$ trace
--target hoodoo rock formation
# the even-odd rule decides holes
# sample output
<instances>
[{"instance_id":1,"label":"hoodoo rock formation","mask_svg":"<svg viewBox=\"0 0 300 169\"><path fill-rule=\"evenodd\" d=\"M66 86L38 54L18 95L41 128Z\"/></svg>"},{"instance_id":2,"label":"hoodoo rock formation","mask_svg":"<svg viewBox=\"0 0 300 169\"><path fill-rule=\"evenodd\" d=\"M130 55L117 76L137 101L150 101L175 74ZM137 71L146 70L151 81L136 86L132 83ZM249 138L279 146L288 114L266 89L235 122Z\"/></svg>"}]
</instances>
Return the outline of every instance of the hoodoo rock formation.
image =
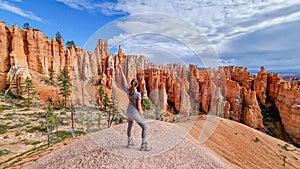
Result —
<instances>
[{"instance_id":1,"label":"hoodoo rock formation","mask_svg":"<svg viewBox=\"0 0 300 169\"><path fill-rule=\"evenodd\" d=\"M31 76L27 69L21 66L15 66L11 67L11 68L9 72L8 72L6 81L8 82L10 94L11 93L15 95L22 94L23 90L23 89L25 85L26 78L31 78Z\"/></svg>"},{"instance_id":2,"label":"hoodoo rock formation","mask_svg":"<svg viewBox=\"0 0 300 169\"><path fill-rule=\"evenodd\" d=\"M260 105L266 106L273 103L278 110L285 130L289 135L294 143L300 144L300 116L299 112L300 106L300 82L286 82L280 79L277 74L269 73L262 67L260 72L256 76L251 74L246 68L231 66L221 67L217 70L209 68L201 69L194 65L187 66L178 64L158 65L147 61L145 56L124 55L120 46L117 55L110 54L107 41L99 40L94 52L91 53L79 47L72 46L64 49L64 45L62 40L58 41L54 38L50 41L41 31L34 29L19 29L16 24L13 27L5 25L5 22L0 22L0 90L10 89L13 94L16 82L11 73L19 66L23 69L28 69L29 75L25 74L20 77L41 77L41 79L35 80L36 89L43 90L41 98L46 98L47 85L52 92L48 92L49 97L56 98L58 96L52 96L58 88L49 83L49 70L54 71L54 77L58 76L62 69L67 68L72 78L73 86L71 101L78 99L82 105L96 106L96 102L98 95L98 85L101 84L105 87L105 91L112 91L114 81L120 88L121 78L119 67L120 64L128 80L133 78L137 78L140 84L138 89L142 94L144 98L150 98L155 107L159 106L161 110L169 115L179 116L179 117L188 115L192 113L203 114L211 114L239 121L254 128L263 129L263 117L261 111ZM46 102L45 99L40 101Z\"/></svg>"}]
</instances>

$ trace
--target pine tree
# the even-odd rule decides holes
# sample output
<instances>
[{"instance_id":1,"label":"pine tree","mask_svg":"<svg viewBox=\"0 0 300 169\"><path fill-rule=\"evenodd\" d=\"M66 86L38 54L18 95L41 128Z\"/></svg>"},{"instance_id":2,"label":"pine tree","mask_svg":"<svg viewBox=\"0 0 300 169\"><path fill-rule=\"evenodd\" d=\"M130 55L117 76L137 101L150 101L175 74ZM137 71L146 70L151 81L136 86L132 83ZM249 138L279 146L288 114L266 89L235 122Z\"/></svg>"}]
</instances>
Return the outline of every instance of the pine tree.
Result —
<instances>
[{"instance_id":1,"label":"pine tree","mask_svg":"<svg viewBox=\"0 0 300 169\"><path fill-rule=\"evenodd\" d=\"M62 36L59 31L56 33L56 37L55 37L57 42L60 42L61 40L62 38L63 40Z\"/></svg>"},{"instance_id":2,"label":"pine tree","mask_svg":"<svg viewBox=\"0 0 300 169\"><path fill-rule=\"evenodd\" d=\"M49 70L49 79L51 84L54 85L54 73L53 69L49 69L48 72Z\"/></svg>"},{"instance_id":3,"label":"pine tree","mask_svg":"<svg viewBox=\"0 0 300 169\"><path fill-rule=\"evenodd\" d=\"M103 102L104 110L106 111L110 108L112 104L110 98L109 98L107 93L104 93L104 97Z\"/></svg>"},{"instance_id":4,"label":"pine tree","mask_svg":"<svg viewBox=\"0 0 300 169\"><path fill-rule=\"evenodd\" d=\"M74 46L75 47L76 46L74 41L72 39L71 41L67 41L66 43L66 47Z\"/></svg>"},{"instance_id":5,"label":"pine tree","mask_svg":"<svg viewBox=\"0 0 300 169\"><path fill-rule=\"evenodd\" d=\"M48 145L49 147L52 142L52 131L53 131L55 127L57 122L56 121L56 117L55 119L53 105L51 104L49 104L46 112L46 119L47 135L48 141Z\"/></svg>"},{"instance_id":6,"label":"pine tree","mask_svg":"<svg viewBox=\"0 0 300 169\"><path fill-rule=\"evenodd\" d=\"M108 127L110 127L115 118L118 113L118 105L116 95L116 89L114 86L112 89L112 99L111 103L112 111L108 111Z\"/></svg>"},{"instance_id":7,"label":"pine tree","mask_svg":"<svg viewBox=\"0 0 300 169\"><path fill-rule=\"evenodd\" d=\"M30 27L28 22L27 22L23 24L23 28L25 29L29 29Z\"/></svg>"},{"instance_id":8,"label":"pine tree","mask_svg":"<svg viewBox=\"0 0 300 169\"><path fill-rule=\"evenodd\" d=\"M29 107L32 102L33 98L35 97L37 93L33 84L32 80L28 77L27 77L25 81L25 87L23 92L22 90L22 94L26 95L25 96L24 100L23 102L26 107Z\"/></svg>"},{"instance_id":9,"label":"pine tree","mask_svg":"<svg viewBox=\"0 0 300 169\"><path fill-rule=\"evenodd\" d=\"M103 102L104 103L105 92L103 88L103 86L104 85L100 84L99 89L98 93L99 91L99 101L98 101L100 109L102 109L104 106Z\"/></svg>"},{"instance_id":10,"label":"pine tree","mask_svg":"<svg viewBox=\"0 0 300 169\"><path fill-rule=\"evenodd\" d=\"M58 84L60 88L60 93L58 94L60 94L64 97L63 104L63 105L61 106L66 107L67 103L67 100L68 98L71 94L71 89L72 85L70 81L69 71L65 68L63 70L58 77Z\"/></svg>"},{"instance_id":11,"label":"pine tree","mask_svg":"<svg viewBox=\"0 0 300 169\"><path fill-rule=\"evenodd\" d=\"M158 103L155 109L155 112L156 120L160 120L159 119L161 120L161 110L160 101L158 101Z\"/></svg>"}]
</instances>

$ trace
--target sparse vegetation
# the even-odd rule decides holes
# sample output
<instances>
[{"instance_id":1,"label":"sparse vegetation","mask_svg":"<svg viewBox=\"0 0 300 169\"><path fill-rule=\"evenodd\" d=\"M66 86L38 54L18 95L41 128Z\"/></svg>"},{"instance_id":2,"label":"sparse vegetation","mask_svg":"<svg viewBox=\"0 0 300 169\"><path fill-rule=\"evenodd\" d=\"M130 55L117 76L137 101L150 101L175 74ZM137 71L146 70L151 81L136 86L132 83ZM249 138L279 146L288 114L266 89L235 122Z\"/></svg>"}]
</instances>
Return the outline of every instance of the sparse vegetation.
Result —
<instances>
[{"instance_id":1,"label":"sparse vegetation","mask_svg":"<svg viewBox=\"0 0 300 169\"><path fill-rule=\"evenodd\" d=\"M15 113L8 113L4 115L7 120L12 120L14 117L13 118L14 114Z\"/></svg>"},{"instance_id":2,"label":"sparse vegetation","mask_svg":"<svg viewBox=\"0 0 300 169\"><path fill-rule=\"evenodd\" d=\"M16 131L15 135L16 137L21 135L22 133L22 132L18 130L19 131Z\"/></svg>"},{"instance_id":3,"label":"sparse vegetation","mask_svg":"<svg viewBox=\"0 0 300 169\"><path fill-rule=\"evenodd\" d=\"M27 132L32 133L37 132L35 131L44 132L46 131L46 129L41 127L42 126L35 126L31 127L28 131L27 129Z\"/></svg>"},{"instance_id":4,"label":"sparse vegetation","mask_svg":"<svg viewBox=\"0 0 300 169\"><path fill-rule=\"evenodd\" d=\"M234 113L235 112L231 111L229 113L229 119L233 120L234 118Z\"/></svg>"},{"instance_id":5,"label":"sparse vegetation","mask_svg":"<svg viewBox=\"0 0 300 169\"><path fill-rule=\"evenodd\" d=\"M0 107L0 113L3 112L3 111L9 109L5 107Z\"/></svg>"},{"instance_id":6,"label":"sparse vegetation","mask_svg":"<svg viewBox=\"0 0 300 169\"><path fill-rule=\"evenodd\" d=\"M152 110L152 106L153 108L151 100L147 98L145 99L143 99L142 102L142 106L143 110Z\"/></svg>"},{"instance_id":7,"label":"sparse vegetation","mask_svg":"<svg viewBox=\"0 0 300 169\"><path fill-rule=\"evenodd\" d=\"M265 106L261 104L260 103L261 112L263 116L263 121L264 123L273 122L281 121L281 118L277 109L275 106Z\"/></svg>"},{"instance_id":8,"label":"sparse vegetation","mask_svg":"<svg viewBox=\"0 0 300 169\"><path fill-rule=\"evenodd\" d=\"M257 137L253 140L253 141L257 143L258 142L261 140Z\"/></svg>"},{"instance_id":9,"label":"sparse vegetation","mask_svg":"<svg viewBox=\"0 0 300 169\"><path fill-rule=\"evenodd\" d=\"M9 129L20 128L24 126L28 125L28 123L24 123L20 124L21 123L17 124L16 124L12 126L9 126ZM30 122L29 123L30 125Z\"/></svg>"},{"instance_id":10,"label":"sparse vegetation","mask_svg":"<svg viewBox=\"0 0 300 169\"><path fill-rule=\"evenodd\" d=\"M46 145L42 145L38 147L35 147L31 149L20 154L6 160L7 161L0 162L0 165L5 164L7 164L5 168L9 167L14 164L20 161L20 158L18 157L21 157L27 154L28 155L38 151L44 150L48 147ZM16 161L13 161L14 160Z\"/></svg>"},{"instance_id":11,"label":"sparse vegetation","mask_svg":"<svg viewBox=\"0 0 300 169\"><path fill-rule=\"evenodd\" d=\"M8 167L21 160L23 155L27 155L41 150L40 145L45 148L44 144L47 143L46 140L47 139L45 134L47 130L46 115L45 110L41 111L31 111L36 109L30 103L30 97L28 103L27 96L24 100L20 97L16 97L10 93L5 93L5 91L0 91L0 100L2 103L0 106L0 131L1 137L4 141L3 145L32 145L38 148L27 150L32 146L27 146L21 154L19 153L14 157L9 159L5 158L8 153L4 150L0 150L0 154L4 156L5 161L1 162L1 164L4 164ZM85 126L79 128L80 131L58 131L58 123L60 123L66 127L70 124L67 117L67 108L62 111L55 111L52 106L48 120L52 131L51 135L52 143L56 143L61 141L66 138L74 137L78 135L83 134L85 130ZM97 126L97 123L91 123L91 127ZM75 121L78 120L75 115ZM27 94L24 92L23 97ZM101 121L100 118L99 125ZM27 106L29 107L22 107Z\"/></svg>"},{"instance_id":12,"label":"sparse vegetation","mask_svg":"<svg viewBox=\"0 0 300 169\"><path fill-rule=\"evenodd\" d=\"M61 111L60 114L61 115L66 115L66 112L65 111Z\"/></svg>"},{"instance_id":13,"label":"sparse vegetation","mask_svg":"<svg viewBox=\"0 0 300 169\"><path fill-rule=\"evenodd\" d=\"M282 133L281 129L283 126L279 112L275 105L276 104L272 101L269 101L266 106L262 104L260 104L261 113L263 116L263 124L265 128L266 134L267 134L273 137L282 139L286 141L288 141L290 140L289 136L284 132L284 129Z\"/></svg>"},{"instance_id":14,"label":"sparse vegetation","mask_svg":"<svg viewBox=\"0 0 300 169\"><path fill-rule=\"evenodd\" d=\"M54 133L59 139L61 141L67 138L72 138L73 136L71 132L67 131L59 131ZM80 131L75 131L74 133L75 135L79 135L86 134L84 132Z\"/></svg>"},{"instance_id":15,"label":"sparse vegetation","mask_svg":"<svg viewBox=\"0 0 300 169\"><path fill-rule=\"evenodd\" d=\"M161 115L162 115L161 110L160 104L158 101L158 104L155 109L155 116L156 120L162 120Z\"/></svg>"},{"instance_id":16,"label":"sparse vegetation","mask_svg":"<svg viewBox=\"0 0 300 169\"><path fill-rule=\"evenodd\" d=\"M41 143L41 141L27 141L29 140L25 141L25 145L36 145Z\"/></svg>"},{"instance_id":17,"label":"sparse vegetation","mask_svg":"<svg viewBox=\"0 0 300 169\"><path fill-rule=\"evenodd\" d=\"M27 107L27 108L20 110L23 111L30 111L30 108Z\"/></svg>"},{"instance_id":18,"label":"sparse vegetation","mask_svg":"<svg viewBox=\"0 0 300 169\"><path fill-rule=\"evenodd\" d=\"M0 134L5 134L7 131L8 126L3 124L0 124Z\"/></svg>"},{"instance_id":19,"label":"sparse vegetation","mask_svg":"<svg viewBox=\"0 0 300 169\"><path fill-rule=\"evenodd\" d=\"M279 146L283 149L287 151L295 151L297 149L290 149L289 146L291 145L287 144L283 144L285 145L278 144L278 146Z\"/></svg>"},{"instance_id":20,"label":"sparse vegetation","mask_svg":"<svg viewBox=\"0 0 300 169\"><path fill-rule=\"evenodd\" d=\"M11 153L11 151L6 149L1 149L0 152L0 157L4 155L6 155L10 153Z\"/></svg>"}]
</instances>

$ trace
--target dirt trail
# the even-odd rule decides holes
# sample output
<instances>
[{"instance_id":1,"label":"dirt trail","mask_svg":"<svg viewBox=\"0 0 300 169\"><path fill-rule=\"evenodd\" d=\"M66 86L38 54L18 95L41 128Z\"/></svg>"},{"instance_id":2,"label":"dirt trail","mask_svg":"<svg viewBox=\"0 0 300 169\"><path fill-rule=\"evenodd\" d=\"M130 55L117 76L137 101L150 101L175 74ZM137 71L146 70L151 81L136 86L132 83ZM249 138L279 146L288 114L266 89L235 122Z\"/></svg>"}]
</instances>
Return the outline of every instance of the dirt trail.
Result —
<instances>
[{"instance_id":1,"label":"dirt trail","mask_svg":"<svg viewBox=\"0 0 300 169\"><path fill-rule=\"evenodd\" d=\"M190 118L189 120L174 124L158 121L147 121L149 126L148 135L148 141L153 147L152 151L148 152L143 152L139 151L140 143L141 140L140 135L141 129L135 124L133 129L136 146L130 149L125 148L126 142L126 124L119 125L109 129L87 135L76 141L53 151L46 156L43 153L41 158L34 162L27 162L16 166L15 168L26 165L24 168L28 168L32 169L39 168L140 168L251 168L255 169L268 168L272 169L276 168L300 168L300 150L292 145L280 140L267 135L254 129L233 121L211 116L203 116L196 118Z\"/></svg>"},{"instance_id":2,"label":"dirt trail","mask_svg":"<svg viewBox=\"0 0 300 169\"><path fill-rule=\"evenodd\" d=\"M24 167L25 169L44 168L121 168L119 167L128 168L231 168L220 159L208 151L194 139L179 125L157 121L148 121L149 128L148 131L148 142L153 147L151 151L147 152L143 152L139 151L140 143L141 140L139 136L141 131L139 127L135 124L133 129L136 146L130 149L125 147L127 142L126 133L126 124L119 125L102 131L90 134L86 137L62 148L48 155L43 157L36 161Z\"/></svg>"}]
</instances>

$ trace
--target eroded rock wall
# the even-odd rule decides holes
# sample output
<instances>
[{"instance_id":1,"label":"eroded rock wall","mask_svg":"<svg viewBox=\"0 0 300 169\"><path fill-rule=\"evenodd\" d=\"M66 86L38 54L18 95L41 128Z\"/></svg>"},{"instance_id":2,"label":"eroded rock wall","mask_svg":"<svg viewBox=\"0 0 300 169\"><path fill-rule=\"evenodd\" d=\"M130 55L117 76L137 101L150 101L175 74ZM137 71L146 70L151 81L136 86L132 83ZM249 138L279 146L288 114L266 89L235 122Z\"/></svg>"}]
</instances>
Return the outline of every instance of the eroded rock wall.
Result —
<instances>
[{"instance_id":1,"label":"eroded rock wall","mask_svg":"<svg viewBox=\"0 0 300 169\"><path fill-rule=\"evenodd\" d=\"M261 111L258 104L267 105L269 100L273 100L279 112L285 129L295 143L300 144L300 126L298 125L300 121L300 101L299 82L286 82L281 80L277 74L269 73L262 67L260 72L256 76L248 72L247 68L231 66L221 67L217 70L208 68L206 69L200 69L195 65L186 66L179 64L158 65L147 61L146 56L125 55L120 46L117 55L110 54L107 41L99 40L94 52L90 53L79 47L68 47L65 51L63 40L57 41L55 37L50 40L41 31L34 29L19 29L16 24L13 27L5 25L4 21L0 23L0 90L6 89L10 86L14 86L13 79L6 77L11 77L10 69L16 69L12 66L20 66L23 70L28 69L32 77L38 77L49 78L49 70L53 69L55 78L63 68L67 68L70 73L74 87L73 100L80 99L81 104L86 104L97 99L97 89L99 84L105 85L106 91L111 90L115 81L120 88L121 78L120 69L117 67L121 66L127 78L128 82L135 77L141 84L138 90L142 93L144 98L150 98L156 107L159 105L164 112L168 111L175 115L184 116L192 112L216 115L242 122L254 128L263 128ZM46 86L43 90L47 90ZM55 91L52 86L52 91Z\"/></svg>"}]
</instances>

